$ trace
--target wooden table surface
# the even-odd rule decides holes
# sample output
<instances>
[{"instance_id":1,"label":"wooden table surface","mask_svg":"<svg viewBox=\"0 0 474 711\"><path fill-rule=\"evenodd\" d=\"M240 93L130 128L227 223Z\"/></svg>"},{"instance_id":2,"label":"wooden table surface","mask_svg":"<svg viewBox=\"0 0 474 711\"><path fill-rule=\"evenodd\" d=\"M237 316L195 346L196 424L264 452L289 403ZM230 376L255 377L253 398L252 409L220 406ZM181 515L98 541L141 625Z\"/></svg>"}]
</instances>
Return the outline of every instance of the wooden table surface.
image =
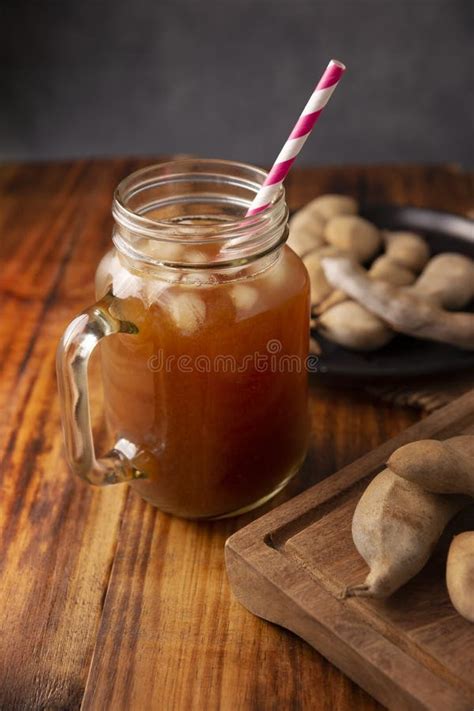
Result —
<instances>
[{"instance_id":1,"label":"wooden table surface","mask_svg":"<svg viewBox=\"0 0 474 711\"><path fill-rule=\"evenodd\" d=\"M0 710L87 709L190 711L344 710L377 709L378 704L305 643L286 631L253 617L232 598L224 571L223 544L228 535L249 521L252 516L200 525L164 515L146 504L124 485L98 490L69 475L63 458L54 366L56 344L68 320L93 300L93 275L97 262L110 243L112 191L121 178L150 161L112 160L3 166L0 170L0 257L1 261L0 344L0 454L2 465L0 504ZM303 471L271 505L278 504L404 429L420 416L415 412L378 404L353 389L319 383L316 377L311 394L313 433L311 451ZM295 209L319 193L339 191L355 195L367 203L408 203L464 213L472 207L473 179L456 166L434 167L392 166L388 167L295 169L286 184L289 206ZM105 436L100 413L100 387L93 387L95 418L100 438Z\"/></svg>"}]
</instances>

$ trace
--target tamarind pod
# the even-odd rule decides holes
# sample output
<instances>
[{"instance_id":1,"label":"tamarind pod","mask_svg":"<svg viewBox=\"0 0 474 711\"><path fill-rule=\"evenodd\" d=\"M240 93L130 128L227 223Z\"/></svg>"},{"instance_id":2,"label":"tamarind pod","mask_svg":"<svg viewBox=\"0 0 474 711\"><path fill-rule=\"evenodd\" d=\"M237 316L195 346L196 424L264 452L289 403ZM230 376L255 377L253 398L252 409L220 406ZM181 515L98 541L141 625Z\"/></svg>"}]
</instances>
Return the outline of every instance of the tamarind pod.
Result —
<instances>
[{"instance_id":1,"label":"tamarind pod","mask_svg":"<svg viewBox=\"0 0 474 711\"><path fill-rule=\"evenodd\" d=\"M413 283L416 277L415 273L404 267L392 261L385 255L380 255L373 263L368 271L368 275L373 279L381 280L399 286L405 286ZM343 291L339 289L336 289L316 307L315 312L320 315L337 304L349 300L350 297Z\"/></svg>"},{"instance_id":2,"label":"tamarind pod","mask_svg":"<svg viewBox=\"0 0 474 711\"><path fill-rule=\"evenodd\" d=\"M413 291L420 295L429 298L437 304L447 309L460 309L468 304L474 296L474 261L467 256L456 253L442 253L432 258L428 263L413 287Z\"/></svg>"},{"instance_id":3,"label":"tamarind pod","mask_svg":"<svg viewBox=\"0 0 474 711\"><path fill-rule=\"evenodd\" d=\"M358 210L358 205L355 199L349 196L328 194L320 196L311 201L296 213L289 221L289 238L287 243L299 256L303 256L325 244L323 233L325 223L330 219L338 215L349 215L356 214Z\"/></svg>"},{"instance_id":4,"label":"tamarind pod","mask_svg":"<svg viewBox=\"0 0 474 711\"><path fill-rule=\"evenodd\" d=\"M308 253L323 246L325 242L323 235L324 221L322 217L315 213L311 213L307 208L303 208L292 217L289 222L289 237L287 243L298 255L302 257Z\"/></svg>"},{"instance_id":5,"label":"tamarind pod","mask_svg":"<svg viewBox=\"0 0 474 711\"><path fill-rule=\"evenodd\" d=\"M414 271L392 260L389 255L385 254L375 259L368 271L369 276L373 279L384 281L397 286L407 286L415 283L416 275Z\"/></svg>"},{"instance_id":6,"label":"tamarind pod","mask_svg":"<svg viewBox=\"0 0 474 711\"><path fill-rule=\"evenodd\" d=\"M474 498L474 435L462 435L442 441L429 439L409 443L396 450L388 460L387 466L398 475L418 485L427 491L443 494L466 494Z\"/></svg>"},{"instance_id":7,"label":"tamarind pod","mask_svg":"<svg viewBox=\"0 0 474 711\"><path fill-rule=\"evenodd\" d=\"M327 245L320 249L316 249L303 256L303 261L310 277L310 282L311 304L316 305L326 298L332 292L332 286L327 282L324 271L320 262L324 256L339 254L338 250L331 246Z\"/></svg>"},{"instance_id":8,"label":"tamarind pod","mask_svg":"<svg viewBox=\"0 0 474 711\"><path fill-rule=\"evenodd\" d=\"M452 603L458 613L470 622L474 622L474 531L469 531L460 534L454 537L451 543L448 554L446 570L446 580L448 592Z\"/></svg>"},{"instance_id":9,"label":"tamarind pod","mask_svg":"<svg viewBox=\"0 0 474 711\"><path fill-rule=\"evenodd\" d=\"M325 240L338 249L348 252L356 259L361 262L365 262L374 256L380 249L382 242L381 235L377 227L362 217L353 215L338 215L329 220L325 226L324 233Z\"/></svg>"},{"instance_id":10,"label":"tamarind pod","mask_svg":"<svg viewBox=\"0 0 474 711\"><path fill-rule=\"evenodd\" d=\"M335 194L325 194L314 199L307 204L304 209L313 214L315 213L325 221L327 221L338 215L356 215L359 209L358 202L351 196Z\"/></svg>"},{"instance_id":11,"label":"tamarind pod","mask_svg":"<svg viewBox=\"0 0 474 711\"><path fill-rule=\"evenodd\" d=\"M412 271L417 272L421 271L429 260L430 252L427 242L419 235L415 233L399 231L384 231L384 238L386 246L386 256L392 261Z\"/></svg>"},{"instance_id":12,"label":"tamarind pod","mask_svg":"<svg viewBox=\"0 0 474 711\"><path fill-rule=\"evenodd\" d=\"M347 300L334 306L320 315L316 322L319 333L342 346L356 350L365 351L377 350L390 341L393 337L393 332L376 316L355 301Z\"/></svg>"},{"instance_id":13,"label":"tamarind pod","mask_svg":"<svg viewBox=\"0 0 474 711\"><path fill-rule=\"evenodd\" d=\"M424 567L448 521L465 505L465 498L444 496L424 491L421 487L400 477L389 469L385 469L373 479L359 501L354 513L352 525L352 535L356 548L369 566L370 570L363 584L347 587L346 596L387 597L408 581Z\"/></svg>"},{"instance_id":14,"label":"tamarind pod","mask_svg":"<svg viewBox=\"0 0 474 711\"><path fill-rule=\"evenodd\" d=\"M322 265L328 282L336 288L340 288L395 330L415 337L450 343L459 347L471 350L474 349L474 313L455 313L444 310L431 300L417 293L414 287L397 287L384 282L371 280L365 270L353 260L343 254L323 258Z\"/></svg>"},{"instance_id":15,"label":"tamarind pod","mask_svg":"<svg viewBox=\"0 0 474 711\"><path fill-rule=\"evenodd\" d=\"M334 289L325 299L315 306L314 313L320 315L324 313L336 305L350 300L350 297L343 291L339 289Z\"/></svg>"}]
</instances>

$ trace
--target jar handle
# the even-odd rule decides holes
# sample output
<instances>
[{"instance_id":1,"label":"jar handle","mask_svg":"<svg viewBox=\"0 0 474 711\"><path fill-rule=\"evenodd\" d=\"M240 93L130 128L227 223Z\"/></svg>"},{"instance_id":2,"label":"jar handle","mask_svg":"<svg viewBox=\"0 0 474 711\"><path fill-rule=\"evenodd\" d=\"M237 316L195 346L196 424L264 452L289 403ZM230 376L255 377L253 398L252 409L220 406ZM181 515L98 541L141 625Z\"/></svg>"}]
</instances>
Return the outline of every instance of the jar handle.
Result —
<instances>
[{"instance_id":1,"label":"jar handle","mask_svg":"<svg viewBox=\"0 0 474 711\"><path fill-rule=\"evenodd\" d=\"M59 344L57 352L57 372L61 414L68 463L73 472L92 484L101 486L124 482L139 478L144 478L144 474L135 468L127 455L131 456L136 448L129 442L123 447L127 454L116 446L102 458L96 459L91 426L87 372L90 355L99 341L103 338L119 333L137 334L139 330L133 323L122 321L111 315L110 307L115 299L110 292L95 304L73 319L66 329Z\"/></svg>"}]
</instances>

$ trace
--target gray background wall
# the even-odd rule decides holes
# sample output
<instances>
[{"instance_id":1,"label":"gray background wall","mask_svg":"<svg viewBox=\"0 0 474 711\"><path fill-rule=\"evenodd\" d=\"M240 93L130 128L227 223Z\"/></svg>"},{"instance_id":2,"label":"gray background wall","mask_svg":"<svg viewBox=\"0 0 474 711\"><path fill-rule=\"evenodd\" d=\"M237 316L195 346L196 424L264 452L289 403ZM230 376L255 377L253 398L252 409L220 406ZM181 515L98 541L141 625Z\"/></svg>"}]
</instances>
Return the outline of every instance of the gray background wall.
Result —
<instances>
[{"instance_id":1,"label":"gray background wall","mask_svg":"<svg viewBox=\"0 0 474 711\"><path fill-rule=\"evenodd\" d=\"M472 133L473 103L472 78L473 0L68 0L46 1L1 0L0 11L0 159L34 159L100 155L130 155L187 152L268 164L273 159L331 55L346 62L349 70L301 156L300 163L378 162L383 161L458 161L466 166L474 163Z\"/></svg>"}]
</instances>

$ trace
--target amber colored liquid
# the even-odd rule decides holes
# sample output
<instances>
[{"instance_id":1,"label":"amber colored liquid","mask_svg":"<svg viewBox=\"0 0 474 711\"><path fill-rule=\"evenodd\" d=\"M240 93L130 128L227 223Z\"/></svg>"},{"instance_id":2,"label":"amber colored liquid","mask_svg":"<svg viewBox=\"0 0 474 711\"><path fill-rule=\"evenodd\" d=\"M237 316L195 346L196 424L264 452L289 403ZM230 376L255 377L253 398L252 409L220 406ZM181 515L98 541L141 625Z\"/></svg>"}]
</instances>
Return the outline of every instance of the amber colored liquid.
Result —
<instances>
[{"instance_id":1,"label":"amber colored liquid","mask_svg":"<svg viewBox=\"0 0 474 711\"><path fill-rule=\"evenodd\" d=\"M131 484L144 498L161 509L185 517L217 517L250 508L276 491L296 472L304 458L307 445L307 375L305 365L308 348L309 293L306 269L291 250L285 247L277 263L259 275L243 280L199 286L170 285L151 303L145 304L139 295L118 299L114 308L120 318L134 322L140 331L137 335L113 335L101 344L107 421L115 439L125 438L140 448L134 464L148 477ZM255 354L266 356L266 361L255 361Z\"/></svg>"}]
</instances>

